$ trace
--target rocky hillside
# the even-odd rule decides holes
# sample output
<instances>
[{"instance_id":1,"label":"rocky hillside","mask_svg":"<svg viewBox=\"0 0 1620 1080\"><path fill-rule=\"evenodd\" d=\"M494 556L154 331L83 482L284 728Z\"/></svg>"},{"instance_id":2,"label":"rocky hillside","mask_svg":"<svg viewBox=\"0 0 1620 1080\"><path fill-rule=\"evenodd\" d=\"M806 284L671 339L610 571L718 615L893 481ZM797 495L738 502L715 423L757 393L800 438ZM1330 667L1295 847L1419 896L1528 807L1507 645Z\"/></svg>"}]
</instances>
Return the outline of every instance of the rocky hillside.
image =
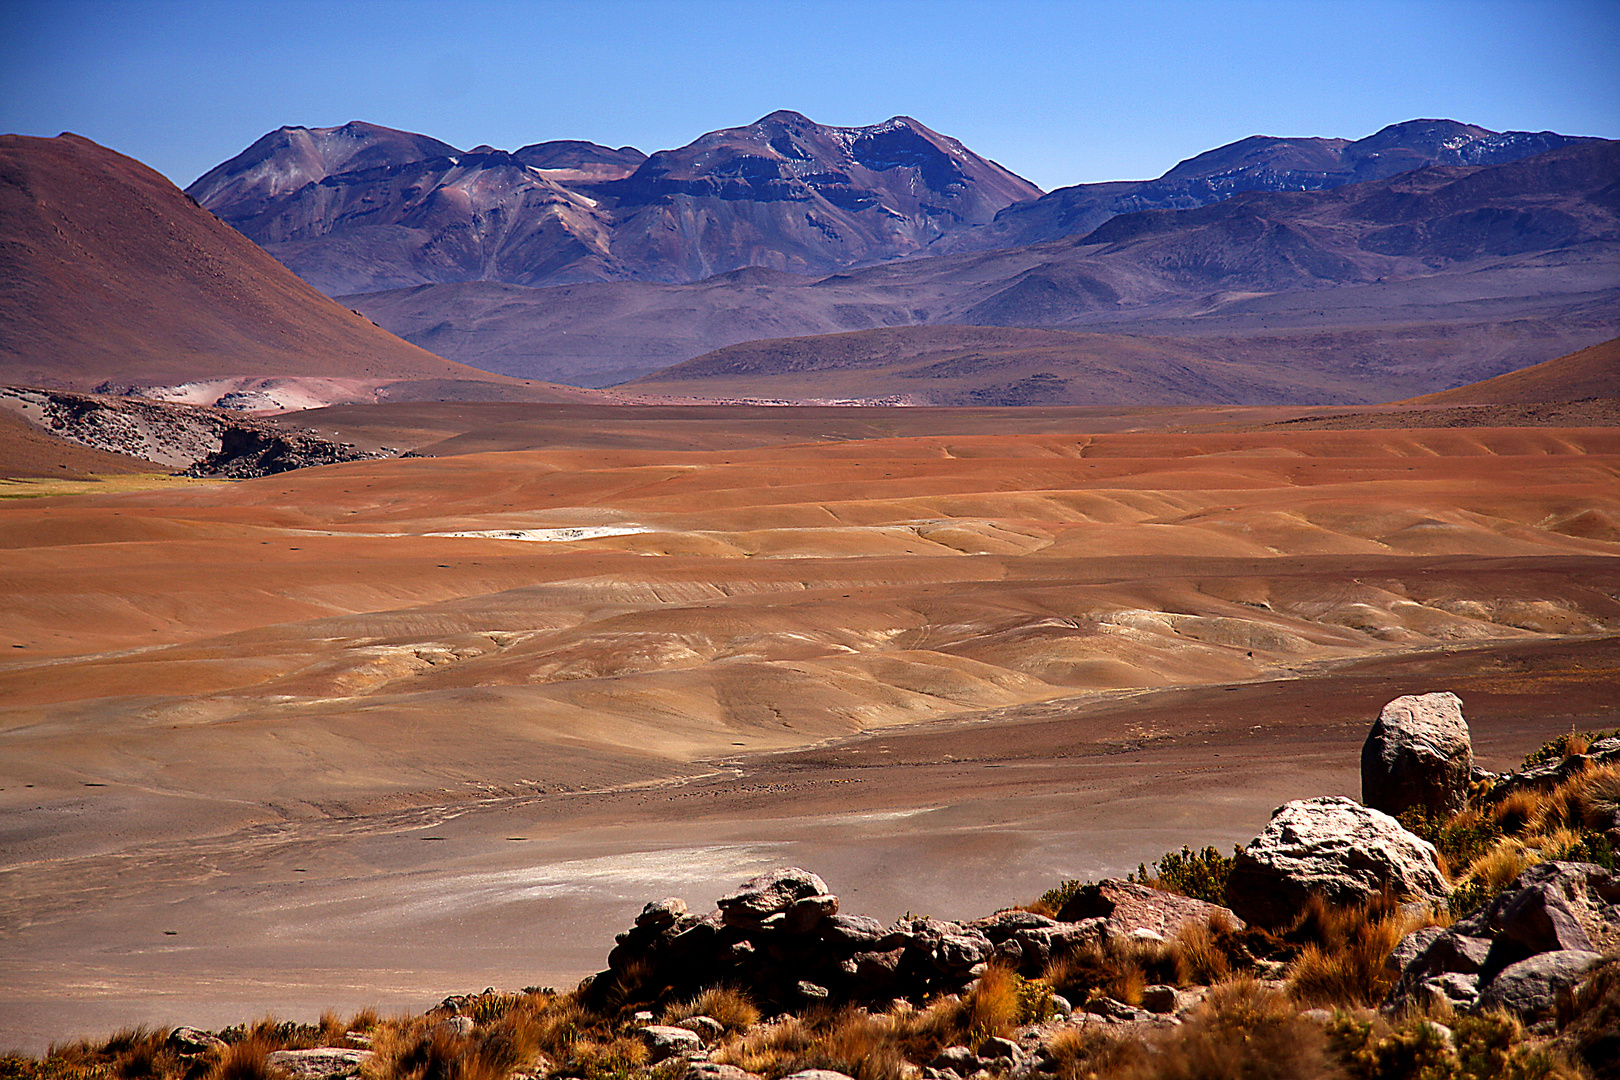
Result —
<instances>
[{"instance_id":1,"label":"rocky hillside","mask_svg":"<svg viewBox=\"0 0 1620 1080\"><path fill-rule=\"evenodd\" d=\"M0 408L61 439L94 450L176 468L191 476L213 476L239 479L276 474L304 467L387 456L328 439L310 430L264 418L243 416L226 410L79 393L0 386Z\"/></svg>"},{"instance_id":2,"label":"rocky hillside","mask_svg":"<svg viewBox=\"0 0 1620 1080\"><path fill-rule=\"evenodd\" d=\"M782 110L747 126L708 133L686 146L645 157L632 148L610 149L583 142L542 143L510 153L484 146L465 152L421 136L359 123L328 129L281 128L200 178L187 192L324 291L334 295L437 282L494 281L531 285L623 278L684 282L751 265L815 274L910 254L956 230L989 223L999 209L1041 194L1035 186L906 116L865 127L830 127Z\"/></svg>"}]
</instances>

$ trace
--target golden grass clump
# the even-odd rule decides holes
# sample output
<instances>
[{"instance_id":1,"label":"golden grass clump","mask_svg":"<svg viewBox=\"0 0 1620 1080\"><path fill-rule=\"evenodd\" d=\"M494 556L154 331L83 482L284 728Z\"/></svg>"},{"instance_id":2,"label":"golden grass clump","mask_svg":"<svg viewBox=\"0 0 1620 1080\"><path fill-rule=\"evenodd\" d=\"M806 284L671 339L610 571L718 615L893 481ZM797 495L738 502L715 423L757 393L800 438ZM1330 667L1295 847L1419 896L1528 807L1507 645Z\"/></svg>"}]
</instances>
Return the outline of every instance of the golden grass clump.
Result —
<instances>
[{"instance_id":1,"label":"golden grass clump","mask_svg":"<svg viewBox=\"0 0 1620 1080\"><path fill-rule=\"evenodd\" d=\"M1223 915L1217 914L1206 921L1189 921L1181 926L1169 943L1176 967L1176 985L1180 986L1213 984L1227 977L1231 970L1231 959L1218 943L1217 936L1232 931L1230 924Z\"/></svg>"},{"instance_id":2,"label":"golden grass clump","mask_svg":"<svg viewBox=\"0 0 1620 1080\"><path fill-rule=\"evenodd\" d=\"M270 1066L265 1056L273 1050L290 1048L276 1045L274 1041L261 1034L251 1036L229 1045L206 1075L206 1080L287 1080L288 1074L283 1070Z\"/></svg>"},{"instance_id":3,"label":"golden grass clump","mask_svg":"<svg viewBox=\"0 0 1620 1080\"><path fill-rule=\"evenodd\" d=\"M662 1015L662 1023L671 1024L697 1016L706 1016L718 1022L729 1032L745 1032L760 1020L760 1011L743 991L727 987L712 987L685 1001L673 1003L665 1008Z\"/></svg>"},{"instance_id":4,"label":"golden grass clump","mask_svg":"<svg viewBox=\"0 0 1620 1080\"><path fill-rule=\"evenodd\" d=\"M1303 942L1302 950L1289 969L1289 994L1304 1006L1372 1006L1383 1000L1393 983L1394 975L1383 965L1393 948L1416 925L1402 913L1399 903L1389 894L1378 895L1361 904L1333 907L1314 895L1308 900L1298 922L1285 935Z\"/></svg>"},{"instance_id":5,"label":"golden grass clump","mask_svg":"<svg viewBox=\"0 0 1620 1080\"><path fill-rule=\"evenodd\" d=\"M1215 987L1184 1024L1156 1037L1109 1077L1121 1080L1325 1080L1343 1075L1328 1053L1326 1037L1320 1026L1300 1017L1295 1006L1285 996L1245 977Z\"/></svg>"}]
</instances>

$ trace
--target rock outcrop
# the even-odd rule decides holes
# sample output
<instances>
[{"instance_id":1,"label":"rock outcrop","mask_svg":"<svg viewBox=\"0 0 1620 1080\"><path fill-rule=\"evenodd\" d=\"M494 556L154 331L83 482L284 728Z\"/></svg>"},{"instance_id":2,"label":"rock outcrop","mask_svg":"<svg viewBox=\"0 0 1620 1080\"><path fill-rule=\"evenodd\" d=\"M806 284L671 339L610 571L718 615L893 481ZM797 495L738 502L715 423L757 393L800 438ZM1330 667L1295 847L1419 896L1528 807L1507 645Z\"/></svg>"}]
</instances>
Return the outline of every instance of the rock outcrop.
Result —
<instances>
[{"instance_id":1,"label":"rock outcrop","mask_svg":"<svg viewBox=\"0 0 1620 1080\"><path fill-rule=\"evenodd\" d=\"M1168 940L1187 923L1206 923L1212 918L1223 918L1235 929L1242 929L1243 922L1230 909L1167 891L1120 879L1107 879L1081 886L1058 913L1057 918L1068 923L1100 918L1111 935L1128 936L1134 933L1148 933Z\"/></svg>"},{"instance_id":2,"label":"rock outcrop","mask_svg":"<svg viewBox=\"0 0 1620 1080\"><path fill-rule=\"evenodd\" d=\"M1146 931L1166 937L1186 919L1202 919L1225 910L1137 885L1108 893L1123 898L1139 917L1127 917L1118 903L1110 916L1067 921L1012 909L966 923L923 917L903 919L887 927L873 918L839 913L838 900L817 875L790 866L757 876L718 900L716 911L702 915L688 913L684 902L673 897L648 904L609 955L608 968L589 981L588 995L601 1000L689 995L717 983L742 988L764 1007L796 1011L814 1003L887 1003L899 997L920 1003L939 993L960 993L994 961L1029 977L1038 977L1052 958L1085 944Z\"/></svg>"},{"instance_id":3,"label":"rock outcrop","mask_svg":"<svg viewBox=\"0 0 1620 1080\"><path fill-rule=\"evenodd\" d=\"M1530 867L1478 911L1442 930L1414 930L1391 957L1402 957L1399 978L1384 1007L1391 1010L1440 996L1457 1008L1504 1008L1529 1023L1545 1019L1556 993L1571 986L1581 972L1603 952L1620 946L1620 874L1590 863L1551 861Z\"/></svg>"},{"instance_id":4,"label":"rock outcrop","mask_svg":"<svg viewBox=\"0 0 1620 1080\"><path fill-rule=\"evenodd\" d=\"M1466 806L1473 759L1469 732L1457 695L1443 692L1398 697L1385 705L1366 738L1361 755L1362 803L1393 816L1415 806L1434 816L1456 813Z\"/></svg>"},{"instance_id":5,"label":"rock outcrop","mask_svg":"<svg viewBox=\"0 0 1620 1080\"><path fill-rule=\"evenodd\" d=\"M1435 900L1450 894L1433 846L1403 828L1393 817L1341 796L1292 801L1275 811L1264 832L1237 854L1226 888L1227 905L1242 919L1266 927L1283 925L1298 915L1301 907L1314 892L1334 904L1356 903L1386 890L1405 900Z\"/></svg>"}]
</instances>

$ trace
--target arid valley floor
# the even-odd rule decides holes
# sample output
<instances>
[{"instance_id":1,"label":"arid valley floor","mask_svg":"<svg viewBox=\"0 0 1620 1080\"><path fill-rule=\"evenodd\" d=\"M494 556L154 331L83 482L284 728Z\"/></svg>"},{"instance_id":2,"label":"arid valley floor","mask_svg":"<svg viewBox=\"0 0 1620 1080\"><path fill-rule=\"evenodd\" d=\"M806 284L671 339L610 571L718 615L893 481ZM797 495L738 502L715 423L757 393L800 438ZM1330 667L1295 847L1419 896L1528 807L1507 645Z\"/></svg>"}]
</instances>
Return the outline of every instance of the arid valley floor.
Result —
<instances>
[{"instance_id":1,"label":"arid valley floor","mask_svg":"<svg viewBox=\"0 0 1620 1080\"><path fill-rule=\"evenodd\" d=\"M676 894L700 904L764 867L789 863L816 869L856 914L970 916L1029 899L1061 878L1121 873L1171 848L1247 841L1285 799L1357 792L1357 751L1380 704L1399 694L1451 689L1462 697L1481 764L1504 769L1552 734L1620 723L1620 427L1252 428L1272 414L1209 411L629 408L508 404L347 406L305 421L363 444L417 448L423 456L335 465L238 483L169 482L124 494L34 496L73 488L47 481L4 484L0 681L0 1029L17 1048L141 1021L216 1026L272 1012L308 1018L321 1008L422 1009L445 994L487 986L567 985L601 966L612 936L647 899Z\"/></svg>"}]
</instances>

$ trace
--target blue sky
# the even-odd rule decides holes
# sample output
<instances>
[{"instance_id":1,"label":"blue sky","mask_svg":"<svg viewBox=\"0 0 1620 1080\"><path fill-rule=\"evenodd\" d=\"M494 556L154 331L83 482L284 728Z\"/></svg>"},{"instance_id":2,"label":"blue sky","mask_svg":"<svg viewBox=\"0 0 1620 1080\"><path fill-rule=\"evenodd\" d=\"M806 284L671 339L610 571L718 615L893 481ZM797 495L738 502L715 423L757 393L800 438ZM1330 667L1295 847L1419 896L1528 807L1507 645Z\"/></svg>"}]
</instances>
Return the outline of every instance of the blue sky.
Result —
<instances>
[{"instance_id":1,"label":"blue sky","mask_svg":"<svg viewBox=\"0 0 1620 1080\"><path fill-rule=\"evenodd\" d=\"M1048 188L1074 183L1157 176L1182 158L1250 134L1364 136L1386 124L1419 117L1449 117L1490 127L1620 137L1620 3L1615 0L1142 0L1126 3L1038 0L825 1L643 0L367 2L284 0L0 0L0 130L37 136L72 130L148 163L183 185L279 125L328 126L359 119L428 134L464 148L577 138L650 151L680 145L711 129L746 124L777 108L793 108L824 124L859 125L906 113Z\"/></svg>"}]
</instances>

